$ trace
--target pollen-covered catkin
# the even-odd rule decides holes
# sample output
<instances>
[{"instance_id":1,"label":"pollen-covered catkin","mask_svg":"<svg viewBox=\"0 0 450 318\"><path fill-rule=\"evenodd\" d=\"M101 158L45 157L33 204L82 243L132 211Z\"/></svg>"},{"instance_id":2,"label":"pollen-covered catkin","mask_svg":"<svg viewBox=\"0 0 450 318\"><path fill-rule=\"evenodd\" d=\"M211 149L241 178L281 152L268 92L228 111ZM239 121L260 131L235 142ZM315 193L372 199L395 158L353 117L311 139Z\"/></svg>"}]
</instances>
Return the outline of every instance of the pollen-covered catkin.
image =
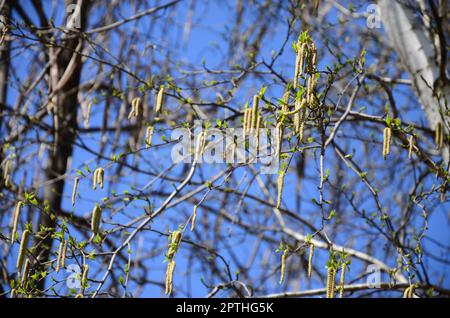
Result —
<instances>
[{"instance_id":1,"label":"pollen-covered catkin","mask_svg":"<svg viewBox=\"0 0 450 318\"><path fill-rule=\"evenodd\" d=\"M277 182L278 193L277 198L277 203L276 207L279 208L280 208L282 199L282 194L283 190L284 180L285 174L286 174L284 170L283 170L279 172L279 174Z\"/></svg>"},{"instance_id":2,"label":"pollen-covered catkin","mask_svg":"<svg viewBox=\"0 0 450 318\"><path fill-rule=\"evenodd\" d=\"M444 137L444 133L442 124L439 121L436 125L435 134L435 140L437 148L440 149L443 147Z\"/></svg>"},{"instance_id":3,"label":"pollen-covered catkin","mask_svg":"<svg viewBox=\"0 0 450 318\"><path fill-rule=\"evenodd\" d=\"M93 187L94 191L97 187L97 185L98 183L103 190L104 180L104 169L100 167L95 170L93 176Z\"/></svg>"},{"instance_id":4,"label":"pollen-covered catkin","mask_svg":"<svg viewBox=\"0 0 450 318\"><path fill-rule=\"evenodd\" d=\"M87 107L84 123L85 128L89 128L90 120L90 115L92 106L92 102L90 102Z\"/></svg>"},{"instance_id":5,"label":"pollen-covered catkin","mask_svg":"<svg viewBox=\"0 0 450 318\"><path fill-rule=\"evenodd\" d=\"M3 172L3 175L5 187L7 187L9 186L10 174L11 164L11 160L7 159L9 160L6 160Z\"/></svg>"},{"instance_id":6,"label":"pollen-covered catkin","mask_svg":"<svg viewBox=\"0 0 450 318\"><path fill-rule=\"evenodd\" d=\"M21 208L23 204L23 202L22 201L18 201L15 209L13 223L13 227L11 237L11 242L13 243L15 239L17 231L19 219L20 217Z\"/></svg>"},{"instance_id":7,"label":"pollen-covered catkin","mask_svg":"<svg viewBox=\"0 0 450 318\"><path fill-rule=\"evenodd\" d=\"M75 201L76 197L77 189L79 181L79 177L75 177L73 186L71 199L72 203L72 207L73 206L75 205Z\"/></svg>"},{"instance_id":8,"label":"pollen-covered catkin","mask_svg":"<svg viewBox=\"0 0 450 318\"><path fill-rule=\"evenodd\" d=\"M180 242L181 242L182 234L180 230L179 230L172 232L171 238L171 242L169 244L169 248L166 256L169 261L167 265L166 274L166 289L165 291L168 296L172 293L173 285L173 277L175 265L174 257L176 252L177 252Z\"/></svg>"},{"instance_id":9,"label":"pollen-covered catkin","mask_svg":"<svg viewBox=\"0 0 450 318\"><path fill-rule=\"evenodd\" d=\"M148 126L146 130L146 135L145 140L146 148L147 148L151 147L152 143L153 136L154 132L154 127L152 126Z\"/></svg>"},{"instance_id":10,"label":"pollen-covered catkin","mask_svg":"<svg viewBox=\"0 0 450 318\"><path fill-rule=\"evenodd\" d=\"M285 277L286 267L286 261L288 253L288 249L285 249L282 254L281 261L281 272L279 284L282 284Z\"/></svg>"},{"instance_id":11,"label":"pollen-covered catkin","mask_svg":"<svg viewBox=\"0 0 450 318\"><path fill-rule=\"evenodd\" d=\"M166 295L171 295L173 290L173 276L175 267L175 263L176 264L174 260L172 260L168 263L166 271L166 278L165 291Z\"/></svg>"},{"instance_id":12,"label":"pollen-covered catkin","mask_svg":"<svg viewBox=\"0 0 450 318\"><path fill-rule=\"evenodd\" d=\"M61 267L61 262L63 253L64 243L64 239L61 239L59 247L58 252L56 265L55 272L58 273Z\"/></svg>"},{"instance_id":13,"label":"pollen-covered catkin","mask_svg":"<svg viewBox=\"0 0 450 318\"><path fill-rule=\"evenodd\" d=\"M327 294L327 298L334 298L335 280L335 273L336 273L335 269L330 266L327 271L327 288L326 286Z\"/></svg>"},{"instance_id":14,"label":"pollen-covered catkin","mask_svg":"<svg viewBox=\"0 0 450 318\"><path fill-rule=\"evenodd\" d=\"M340 298L343 298L344 291L345 279L346 264L344 262L341 267L340 284L340 289L339 294Z\"/></svg>"},{"instance_id":15,"label":"pollen-covered catkin","mask_svg":"<svg viewBox=\"0 0 450 318\"><path fill-rule=\"evenodd\" d=\"M195 227L195 223L197 215L197 211L198 207L197 205L194 205L193 209L193 213L191 223L191 231L193 231Z\"/></svg>"},{"instance_id":16,"label":"pollen-covered catkin","mask_svg":"<svg viewBox=\"0 0 450 318\"><path fill-rule=\"evenodd\" d=\"M141 98L139 97L134 97L132 101L132 108L128 116L128 119L130 119L134 117L138 117L140 113L140 108Z\"/></svg>"},{"instance_id":17,"label":"pollen-covered catkin","mask_svg":"<svg viewBox=\"0 0 450 318\"><path fill-rule=\"evenodd\" d=\"M308 266L308 278L311 278L312 274L312 263L314 252L314 245L313 243L309 243L309 249Z\"/></svg>"},{"instance_id":18,"label":"pollen-covered catkin","mask_svg":"<svg viewBox=\"0 0 450 318\"><path fill-rule=\"evenodd\" d=\"M197 138L196 142L195 149L194 157L196 162L198 162L202 155L206 144L206 138L205 133L206 132L202 131Z\"/></svg>"},{"instance_id":19,"label":"pollen-covered catkin","mask_svg":"<svg viewBox=\"0 0 450 318\"><path fill-rule=\"evenodd\" d=\"M258 116L256 126L256 153L260 152L259 151L260 143L260 134L261 122L262 118L260 114L258 114Z\"/></svg>"},{"instance_id":20,"label":"pollen-covered catkin","mask_svg":"<svg viewBox=\"0 0 450 318\"><path fill-rule=\"evenodd\" d=\"M414 144L414 137L412 134L409 139L409 144L408 159L411 159L412 157L413 150Z\"/></svg>"},{"instance_id":21,"label":"pollen-covered catkin","mask_svg":"<svg viewBox=\"0 0 450 318\"><path fill-rule=\"evenodd\" d=\"M384 160L386 160L387 155L391 154L390 153L391 135L391 129L390 127L386 127L383 132L383 148L382 155Z\"/></svg>"},{"instance_id":22,"label":"pollen-covered catkin","mask_svg":"<svg viewBox=\"0 0 450 318\"><path fill-rule=\"evenodd\" d=\"M253 98L253 102L251 118L251 127L249 128L253 129L256 128L257 118L258 114L259 102L260 97L257 95L256 94Z\"/></svg>"},{"instance_id":23,"label":"pollen-covered catkin","mask_svg":"<svg viewBox=\"0 0 450 318\"><path fill-rule=\"evenodd\" d=\"M63 248L61 258L61 263L60 261L61 268L65 268L65 262L67 250L68 242L67 240L64 240Z\"/></svg>"},{"instance_id":24,"label":"pollen-covered catkin","mask_svg":"<svg viewBox=\"0 0 450 318\"><path fill-rule=\"evenodd\" d=\"M102 215L101 209L99 205L97 204L96 204L92 212L91 227L91 229L94 234L98 234L99 230L100 223Z\"/></svg>"},{"instance_id":25,"label":"pollen-covered catkin","mask_svg":"<svg viewBox=\"0 0 450 318\"><path fill-rule=\"evenodd\" d=\"M409 285L411 286L408 286L405 290L403 294L403 298L413 298L414 289L414 285Z\"/></svg>"},{"instance_id":26,"label":"pollen-covered catkin","mask_svg":"<svg viewBox=\"0 0 450 318\"><path fill-rule=\"evenodd\" d=\"M26 281L29 273L30 267L30 263L31 265L29 258L26 258L23 268L21 279L21 283L24 284Z\"/></svg>"},{"instance_id":27,"label":"pollen-covered catkin","mask_svg":"<svg viewBox=\"0 0 450 318\"><path fill-rule=\"evenodd\" d=\"M163 101L164 96L164 92L165 88L164 85L161 85L157 95L156 103L155 105L154 112L157 114L161 112Z\"/></svg>"},{"instance_id":28,"label":"pollen-covered catkin","mask_svg":"<svg viewBox=\"0 0 450 318\"><path fill-rule=\"evenodd\" d=\"M25 230L22 234L21 242L20 244L16 267L19 273L22 269L23 264L29 236L30 234L29 230Z\"/></svg>"}]
</instances>

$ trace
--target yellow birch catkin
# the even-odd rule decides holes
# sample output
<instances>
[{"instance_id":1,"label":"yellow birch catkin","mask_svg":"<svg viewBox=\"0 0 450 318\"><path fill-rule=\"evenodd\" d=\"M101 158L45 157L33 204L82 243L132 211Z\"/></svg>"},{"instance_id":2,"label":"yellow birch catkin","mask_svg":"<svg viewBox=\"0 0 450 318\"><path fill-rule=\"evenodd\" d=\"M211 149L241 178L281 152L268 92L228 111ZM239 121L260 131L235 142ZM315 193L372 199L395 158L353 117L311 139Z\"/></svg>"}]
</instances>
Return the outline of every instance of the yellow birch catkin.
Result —
<instances>
[{"instance_id":1,"label":"yellow birch catkin","mask_svg":"<svg viewBox=\"0 0 450 318\"><path fill-rule=\"evenodd\" d=\"M197 215L197 211L198 207L197 205L194 205L193 209L193 213L191 223L191 231L193 231L195 227L195 223Z\"/></svg>"},{"instance_id":2,"label":"yellow birch catkin","mask_svg":"<svg viewBox=\"0 0 450 318\"><path fill-rule=\"evenodd\" d=\"M344 291L345 279L346 264L344 262L341 267L340 284L339 298L343 298Z\"/></svg>"},{"instance_id":3,"label":"yellow birch catkin","mask_svg":"<svg viewBox=\"0 0 450 318\"><path fill-rule=\"evenodd\" d=\"M287 248L283 251L281 259L281 272L279 284L281 285L282 284L285 277L286 267L286 261L288 253L288 249Z\"/></svg>"},{"instance_id":4,"label":"yellow birch catkin","mask_svg":"<svg viewBox=\"0 0 450 318\"><path fill-rule=\"evenodd\" d=\"M23 202L22 201L18 201L15 209L13 223L13 227L11 237L11 242L12 244L15 240L16 235L20 216L21 208L23 204Z\"/></svg>"},{"instance_id":5,"label":"yellow birch catkin","mask_svg":"<svg viewBox=\"0 0 450 318\"><path fill-rule=\"evenodd\" d=\"M63 238L60 242L60 243L58 251L56 267L55 272L58 273L61 267L61 263L63 252L64 243L64 239Z\"/></svg>"},{"instance_id":6,"label":"yellow birch catkin","mask_svg":"<svg viewBox=\"0 0 450 318\"><path fill-rule=\"evenodd\" d=\"M25 263L23 267L23 269L21 279L21 284L23 285L26 281L29 273L30 267L30 262L29 258L26 258Z\"/></svg>"},{"instance_id":7,"label":"yellow birch catkin","mask_svg":"<svg viewBox=\"0 0 450 318\"><path fill-rule=\"evenodd\" d=\"M439 121L436 125L435 134L435 140L437 148L440 149L443 147L444 135L443 127L441 123Z\"/></svg>"},{"instance_id":8,"label":"yellow birch catkin","mask_svg":"<svg viewBox=\"0 0 450 318\"><path fill-rule=\"evenodd\" d=\"M276 208L280 208L282 199L283 187L284 183L285 171L283 170L281 171L280 171L277 182L278 193L277 198L277 203Z\"/></svg>"},{"instance_id":9,"label":"yellow birch catkin","mask_svg":"<svg viewBox=\"0 0 450 318\"><path fill-rule=\"evenodd\" d=\"M72 203L72 207L73 206L75 205L75 201L76 197L77 189L79 181L79 177L75 177L74 182L72 193L71 199Z\"/></svg>"},{"instance_id":10,"label":"yellow birch catkin","mask_svg":"<svg viewBox=\"0 0 450 318\"><path fill-rule=\"evenodd\" d=\"M92 102L88 103L86 114L85 121L84 119L84 124L85 128L88 128L90 123L90 115L92 106Z\"/></svg>"},{"instance_id":11,"label":"yellow birch catkin","mask_svg":"<svg viewBox=\"0 0 450 318\"><path fill-rule=\"evenodd\" d=\"M29 230L25 230L22 234L22 236L18 254L17 263L16 265L18 272L21 272L25 256L25 254L27 246L28 239L30 234Z\"/></svg>"},{"instance_id":12,"label":"yellow birch catkin","mask_svg":"<svg viewBox=\"0 0 450 318\"><path fill-rule=\"evenodd\" d=\"M7 159L9 160L6 160L5 165L3 172L3 175L5 187L8 187L10 183L9 182L10 178L11 160Z\"/></svg>"},{"instance_id":13,"label":"yellow birch catkin","mask_svg":"<svg viewBox=\"0 0 450 318\"><path fill-rule=\"evenodd\" d=\"M152 143L153 136L154 132L154 127L152 126L148 126L146 130L146 135L145 140L146 148L147 148L151 147Z\"/></svg>"},{"instance_id":14,"label":"yellow birch catkin","mask_svg":"<svg viewBox=\"0 0 450 318\"><path fill-rule=\"evenodd\" d=\"M309 250L308 267L308 278L311 278L312 274L312 263L314 252L314 245L313 243L309 243Z\"/></svg>"},{"instance_id":15,"label":"yellow birch catkin","mask_svg":"<svg viewBox=\"0 0 450 318\"><path fill-rule=\"evenodd\" d=\"M61 268L65 268L65 262L67 250L68 242L67 240L64 240L63 248L62 251L61 260L60 264Z\"/></svg>"},{"instance_id":16,"label":"yellow birch catkin","mask_svg":"<svg viewBox=\"0 0 450 318\"><path fill-rule=\"evenodd\" d=\"M257 128L256 127L258 112L259 103L259 99L260 99L258 95L255 95L253 98L253 102L251 118L251 124L250 128L253 129Z\"/></svg>"},{"instance_id":17,"label":"yellow birch catkin","mask_svg":"<svg viewBox=\"0 0 450 318\"><path fill-rule=\"evenodd\" d=\"M174 257L176 252L177 252L179 245L181 241L182 235L181 231L177 230L177 231L172 232L171 238L171 242L169 244L169 249L166 256L169 261L167 265L166 274L166 288L165 292L168 296L172 293L173 285L173 277L175 265Z\"/></svg>"},{"instance_id":18,"label":"yellow birch catkin","mask_svg":"<svg viewBox=\"0 0 450 318\"><path fill-rule=\"evenodd\" d=\"M104 180L104 169L102 168L98 168L94 171L93 180L93 187L94 191L97 187L97 185L98 183L103 190Z\"/></svg>"},{"instance_id":19,"label":"yellow birch catkin","mask_svg":"<svg viewBox=\"0 0 450 318\"><path fill-rule=\"evenodd\" d=\"M335 276L335 269L330 266L327 271L327 288L326 286L327 294L327 298L334 298L334 294Z\"/></svg>"},{"instance_id":20,"label":"yellow birch catkin","mask_svg":"<svg viewBox=\"0 0 450 318\"><path fill-rule=\"evenodd\" d=\"M100 223L102 215L101 209L99 205L97 204L96 204L92 212L91 227L92 233L93 231L94 235L98 234L99 230Z\"/></svg>"},{"instance_id":21,"label":"yellow birch catkin","mask_svg":"<svg viewBox=\"0 0 450 318\"><path fill-rule=\"evenodd\" d=\"M413 150L414 144L414 137L412 134L409 139L409 144L408 159L411 159L412 157Z\"/></svg>"},{"instance_id":22,"label":"yellow birch catkin","mask_svg":"<svg viewBox=\"0 0 450 318\"><path fill-rule=\"evenodd\" d=\"M386 160L387 155L391 154L390 153L391 135L391 129L390 127L386 127L383 132L383 148L382 155L384 160Z\"/></svg>"},{"instance_id":23,"label":"yellow birch catkin","mask_svg":"<svg viewBox=\"0 0 450 318\"><path fill-rule=\"evenodd\" d=\"M140 104L141 100L140 97L136 97L132 99L132 108L128 116L128 119L130 119L134 117L138 117L140 112Z\"/></svg>"},{"instance_id":24,"label":"yellow birch catkin","mask_svg":"<svg viewBox=\"0 0 450 318\"><path fill-rule=\"evenodd\" d=\"M163 100L164 96L164 92L165 88L164 85L161 85L157 95L156 102L154 110L155 114L161 113L160 112L162 108Z\"/></svg>"},{"instance_id":25,"label":"yellow birch catkin","mask_svg":"<svg viewBox=\"0 0 450 318\"><path fill-rule=\"evenodd\" d=\"M260 153L259 152L260 140L260 134L261 122L262 118L260 114L258 114L258 116L256 126L256 154Z\"/></svg>"},{"instance_id":26,"label":"yellow birch catkin","mask_svg":"<svg viewBox=\"0 0 450 318\"><path fill-rule=\"evenodd\" d=\"M166 295L170 296L172 294L173 288L173 278L175 266L175 262L176 261L172 260L168 263L166 271L166 278L165 291Z\"/></svg>"}]
</instances>

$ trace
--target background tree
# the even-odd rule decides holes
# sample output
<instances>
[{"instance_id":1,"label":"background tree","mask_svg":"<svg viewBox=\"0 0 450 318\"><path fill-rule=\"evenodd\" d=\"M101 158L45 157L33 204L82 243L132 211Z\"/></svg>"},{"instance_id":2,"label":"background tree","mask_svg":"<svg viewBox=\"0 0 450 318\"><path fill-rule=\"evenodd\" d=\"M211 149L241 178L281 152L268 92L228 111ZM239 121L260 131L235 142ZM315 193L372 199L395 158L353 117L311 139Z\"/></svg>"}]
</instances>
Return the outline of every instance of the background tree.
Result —
<instances>
[{"instance_id":1,"label":"background tree","mask_svg":"<svg viewBox=\"0 0 450 318\"><path fill-rule=\"evenodd\" d=\"M0 1L1 14L0 61L1 200L0 229L0 296L86 297L213 296L296 296L363 297L367 296L444 297L449 296L448 134L448 4L444 1L382 1L363 4L351 1L277 1L263 0L199 1L193 0L117 1L6 1ZM224 129L246 125L256 99L260 104L252 119L261 127L282 130L280 164L275 174L261 174L261 165L250 162L219 163L175 162L172 149L199 135L193 122L200 119L204 128ZM184 128L192 134L184 139L170 138L173 130ZM221 141L205 135L204 154Z\"/></svg>"}]
</instances>

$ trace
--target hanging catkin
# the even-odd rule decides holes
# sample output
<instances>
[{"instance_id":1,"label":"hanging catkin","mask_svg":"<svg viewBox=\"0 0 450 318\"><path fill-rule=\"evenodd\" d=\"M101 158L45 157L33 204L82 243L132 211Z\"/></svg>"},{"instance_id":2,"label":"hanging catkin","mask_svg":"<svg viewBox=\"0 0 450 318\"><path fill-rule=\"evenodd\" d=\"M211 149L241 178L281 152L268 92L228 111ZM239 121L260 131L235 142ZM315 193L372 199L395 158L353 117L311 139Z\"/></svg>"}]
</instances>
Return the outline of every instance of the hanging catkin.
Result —
<instances>
[{"instance_id":1,"label":"hanging catkin","mask_svg":"<svg viewBox=\"0 0 450 318\"><path fill-rule=\"evenodd\" d=\"M60 243L58 251L56 267L55 272L58 273L61 267L61 263L64 247L64 240L63 238L60 242Z\"/></svg>"},{"instance_id":2,"label":"hanging catkin","mask_svg":"<svg viewBox=\"0 0 450 318\"><path fill-rule=\"evenodd\" d=\"M25 263L23 267L23 269L21 279L21 283L22 285L26 282L29 272L31 264L29 258L26 258Z\"/></svg>"},{"instance_id":3,"label":"hanging catkin","mask_svg":"<svg viewBox=\"0 0 450 318\"><path fill-rule=\"evenodd\" d=\"M391 154L390 153L391 135L391 129L390 127L386 127L383 132L383 148L382 155L384 160L386 160L387 155Z\"/></svg>"},{"instance_id":4,"label":"hanging catkin","mask_svg":"<svg viewBox=\"0 0 450 318\"><path fill-rule=\"evenodd\" d=\"M104 169L102 168L98 168L94 171L93 178L93 189L95 190L97 186L98 183L103 190L104 180Z\"/></svg>"},{"instance_id":5,"label":"hanging catkin","mask_svg":"<svg viewBox=\"0 0 450 318\"><path fill-rule=\"evenodd\" d=\"M157 114L161 112L162 107L163 103L164 93L165 88L164 85L161 85L157 95L156 102L154 110L155 114Z\"/></svg>"},{"instance_id":6,"label":"hanging catkin","mask_svg":"<svg viewBox=\"0 0 450 318\"><path fill-rule=\"evenodd\" d=\"M312 274L312 263L314 252L314 245L313 243L309 243L309 249L308 266L308 278L311 278Z\"/></svg>"},{"instance_id":7,"label":"hanging catkin","mask_svg":"<svg viewBox=\"0 0 450 318\"><path fill-rule=\"evenodd\" d=\"M276 207L279 208L280 208L282 199L282 195L284 182L285 172L284 170L283 170L279 172L279 174L277 182L278 193L277 198L277 203Z\"/></svg>"},{"instance_id":8,"label":"hanging catkin","mask_svg":"<svg viewBox=\"0 0 450 318\"><path fill-rule=\"evenodd\" d=\"M284 249L282 254L281 261L281 272L279 284L281 285L283 282L285 276L286 268L286 261L288 253L288 248Z\"/></svg>"},{"instance_id":9,"label":"hanging catkin","mask_svg":"<svg viewBox=\"0 0 450 318\"><path fill-rule=\"evenodd\" d=\"M73 186L71 199L72 205L73 206L75 205L75 201L76 197L77 189L79 181L79 177L75 177Z\"/></svg>"},{"instance_id":10,"label":"hanging catkin","mask_svg":"<svg viewBox=\"0 0 450 318\"><path fill-rule=\"evenodd\" d=\"M29 230L25 230L22 234L22 236L18 254L17 263L16 265L18 272L21 272L25 256L25 254L27 246L28 239L30 234Z\"/></svg>"},{"instance_id":11,"label":"hanging catkin","mask_svg":"<svg viewBox=\"0 0 450 318\"><path fill-rule=\"evenodd\" d=\"M435 134L435 140L437 148L440 149L443 147L444 137L444 133L442 124L439 121L436 125Z\"/></svg>"},{"instance_id":12,"label":"hanging catkin","mask_svg":"<svg viewBox=\"0 0 450 318\"><path fill-rule=\"evenodd\" d=\"M154 127L152 126L148 126L146 130L146 135L145 140L146 148L147 148L151 147L152 143L153 136L154 132Z\"/></svg>"},{"instance_id":13,"label":"hanging catkin","mask_svg":"<svg viewBox=\"0 0 450 318\"><path fill-rule=\"evenodd\" d=\"M22 201L18 201L14 212L13 227L11 237L11 243L13 243L15 239L17 231L19 219L20 217L21 208L23 204L23 202Z\"/></svg>"},{"instance_id":14,"label":"hanging catkin","mask_svg":"<svg viewBox=\"0 0 450 318\"><path fill-rule=\"evenodd\" d=\"M340 290L339 294L340 298L343 298L345 282L345 277L346 265L344 262L341 267L340 284Z\"/></svg>"},{"instance_id":15,"label":"hanging catkin","mask_svg":"<svg viewBox=\"0 0 450 318\"><path fill-rule=\"evenodd\" d=\"M89 103L88 103L86 112L85 117L84 124L85 128L89 128L90 120L90 115L92 106L92 102L91 102Z\"/></svg>"},{"instance_id":16,"label":"hanging catkin","mask_svg":"<svg viewBox=\"0 0 450 318\"><path fill-rule=\"evenodd\" d=\"M260 142L260 135L261 121L262 119L260 114L258 114L257 122L256 127L256 156L259 152Z\"/></svg>"},{"instance_id":17,"label":"hanging catkin","mask_svg":"<svg viewBox=\"0 0 450 318\"><path fill-rule=\"evenodd\" d=\"M411 159L412 157L413 150L414 144L414 137L412 134L409 139L409 144L408 159Z\"/></svg>"},{"instance_id":18,"label":"hanging catkin","mask_svg":"<svg viewBox=\"0 0 450 318\"><path fill-rule=\"evenodd\" d=\"M197 205L194 205L193 209L193 213L191 223L191 231L193 231L195 227L195 223L197 215L197 211L198 207Z\"/></svg>"},{"instance_id":19,"label":"hanging catkin","mask_svg":"<svg viewBox=\"0 0 450 318\"><path fill-rule=\"evenodd\" d=\"M258 114L259 100L260 99L258 95L255 95L253 98L253 103L251 117L251 124L250 128L253 129L257 128L256 127Z\"/></svg>"},{"instance_id":20,"label":"hanging catkin","mask_svg":"<svg viewBox=\"0 0 450 318\"><path fill-rule=\"evenodd\" d=\"M177 252L179 245L181 241L182 235L181 231L177 230L177 231L172 232L171 238L171 242L169 244L169 248L167 253L166 256L169 262L168 261L166 272L165 288L165 292L168 296L172 293L173 287L173 277L175 265L174 257L176 252Z\"/></svg>"},{"instance_id":21,"label":"hanging catkin","mask_svg":"<svg viewBox=\"0 0 450 318\"><path fill-rule=\"evenodd\" d=\"M128 119L130 119L134 117L138 117L140 113L140 109L141 99L140 97L136 97L132 99L132 108L128 116Z\"/></svg>"},{"instance_id":22,"label":"hanging catkin","mask_svg":"<svg viewBox=\"0 0 450 318\"><path fill-rule=\"evenodd\" d=\"M5 163L5 164L3 172L4 183L5 187L8 187L10 183L9 181L10 179L11 162L11 160L7 159Z\"/></svg>"},{"instance_id":23,"label":"hanging catkin","mask_svg":"<svg viewBox=\"0 0 450 318\"><path fill-rule=\"evenodd\" d=\"M327 271L327 284L326 288L327 294L327 298L334 298L335 280L335 274L336 272L334 268L330 266Z\"/></svg>"},{"instance_id":24,"label":"hanging catkin","mask_svg":"<svg viewBox=\"0 0 450 318\"><path fill-rule=\"evenodd\" d=\"M99 230L100 223L102 215L102 212L100 206L97 204L96 204L92 212L91 225L91 229L92 231L95 235L98 234Z\"/></svg>"},{"instance_id":25,"label":"hanging catkin","mask_svg":"<svg viewBox=\"0 0 450 318\"><path fill-rule=\"evenodd\" d=\"M175 262L174 260L170 260L167 266L166 273L165 290L165 294L169 296L172 294L173 288L173 278L175 266Z\"/></svg>"}]
</instances>

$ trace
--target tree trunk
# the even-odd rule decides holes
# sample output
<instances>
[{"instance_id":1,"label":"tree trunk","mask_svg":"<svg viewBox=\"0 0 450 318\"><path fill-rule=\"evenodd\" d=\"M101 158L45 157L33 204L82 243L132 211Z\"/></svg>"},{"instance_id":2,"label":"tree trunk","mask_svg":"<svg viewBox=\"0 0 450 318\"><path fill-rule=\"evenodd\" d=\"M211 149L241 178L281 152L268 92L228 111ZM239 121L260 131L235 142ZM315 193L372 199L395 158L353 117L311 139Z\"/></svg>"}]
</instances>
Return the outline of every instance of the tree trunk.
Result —
<instances>
[{"instance_id":1,"label":"tree trunk","mask_svg":"<svg viewBox=\"0 0 450 318\"><path fill-rule=\"evenodd\" d=\"M448 79L445 73L446 54L441 53L446 50L441 50L442 44L437 35L431 35L429 31L425 27L425 23L419 17L417 13L421 8L412 8L411 1L389 0L378 0L381 11L381 17L388 36L401 62L408 72L413 82L414 89L419 99L429 123L431 129L435 129L439 122L443 125L446 136L449 132L449 121L447 104L450 100L450 88ZM444 163L448 166L449 160L449 148L447 143L441 150ZM419 5L416 1L414 5ZM445 17L442 22L445 23Z\"/></svg>"},{"instance_id":2,"label":"tree trunk","mask_svg":"<svg viewBox=\"0 0 450 318\"><path fill-rule=\"evenodd\" d=\"M51 211L59 211L61 208L62 198L65 182L65 178L60 177L66 173L68 160L71 156L73 151L73 145L77 130L78 88L80 80L82 65L81 55L76 52L82 49L82 38L73 36L77 33L69 32L67 37L63 40L61 45L63 48L57 55L55 63L51 68L49 81L52 88L50 93L55 97L48 102L55 102L53 110L54 118L54 143L49 155L46 165L45 177L46 183L44 190L44 199L49 206ZM47 262L49 258L53 240L49 234L43 241L35 242L39 244L36 253L41 264ZM41 213L39 219L38 226L42 225L43 227L54 228L56 224L56 218L49 214ZM81 30L84 30L88 5L88 1L79 0L81 20ZM67 80L62 79L65 83L59 87L53 83L61 83L62 76L67 74L67 72L71 72ZM42 291L45 285L45 280L41 280L38 287ZM65 6L70 5L71 1L67 1ZM71 71L67 68L73 68Z\"/></svg>"}]
</instances>

